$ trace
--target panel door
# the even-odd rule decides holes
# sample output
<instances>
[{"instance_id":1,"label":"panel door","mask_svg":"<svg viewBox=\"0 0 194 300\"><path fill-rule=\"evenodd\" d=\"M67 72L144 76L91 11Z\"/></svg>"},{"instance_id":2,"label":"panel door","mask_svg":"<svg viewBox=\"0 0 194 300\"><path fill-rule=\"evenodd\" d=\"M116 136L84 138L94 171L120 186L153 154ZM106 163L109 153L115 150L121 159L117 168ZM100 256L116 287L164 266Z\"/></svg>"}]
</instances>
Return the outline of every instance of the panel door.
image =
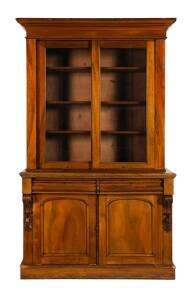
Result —
<instances>
[{"instance_id":1,"label":"panel door","mask_svg":"<svg viewBox=\"0 0 194 300\"><path fill-rule=\"evenodd\" d=\"M93 195L63 195L51 194L45 195L36 195L34 198L33 223L33 237L34 241L33 258L35 264L96 264L96 197Z\"/></svg>"},{"instance_id":2,"label":"panel door","mask_svg":"<svg viewBox=\"0 0 194 300\"><path fill-rule=\"evenodd\" d=\"M102 195L99 202L100 204L99 212L100 226L99 230L100 234L100 264L153 264L161 262L161 231L162 217L161 207L158 203L158 196L152 195Z\"/></svg>"}]
</instances>

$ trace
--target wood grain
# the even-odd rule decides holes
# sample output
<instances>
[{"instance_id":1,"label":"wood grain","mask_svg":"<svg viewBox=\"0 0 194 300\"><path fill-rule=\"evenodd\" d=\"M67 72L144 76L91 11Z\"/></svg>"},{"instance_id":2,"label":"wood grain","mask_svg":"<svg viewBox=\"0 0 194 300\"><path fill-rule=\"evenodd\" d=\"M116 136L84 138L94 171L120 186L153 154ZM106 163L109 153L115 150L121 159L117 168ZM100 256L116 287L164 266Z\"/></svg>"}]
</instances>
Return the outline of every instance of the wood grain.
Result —
<instances>
[{"instance_id":1,"label":"wood grain","mask_svg":"<svg viewBox=\"0 0 194 300\"><path fill-rule=\"evenodd\" d=\"M44 154L45 144L45 122L46 118L45 111L45 98L46 80L46 76L45 72L46 66L46 57L45 44L43 41L39 41L37 45L37 72L38 92L38 121L37 127L38 131L38 151L39 149L38 162L39 168L43 166L44 161L44 157L45 153Z\"/></svg>"},{"instance_id":2,"label":"wood grain","mask_svg":"<svg viewBox=\"0 0 194 300\"><path fill-rule=\"evenodd\" d=\"M120 194L133 192L134 193L153 193L162 193L163 191L163 183L161 180L151 179L142 179L140 180L136 179L132 179L130 180L126 180L118 181L120 180L115 180L105 181L107 180L100 181L100 192L103 193L118 193Z\"/></svg>"},{"instance_id":3,"label":"wood grain","mask_svg":"<svg viewBox=\"0 0 194 300\"><path fill-rule=\"evenodd\" d=\"M159 178L163 179L168 178L175 178L176 174L168 170L162 171L157 171L153 169L149 170L130 170L130 172L127 170L111 170L111 173L109 169L104 170L98 169L99 170L94 170L90 171L86 170L42 170L30 171L30 172L26 170L23 171L19 174L24 178L48 178L52 179L59 178L79 179L83 179L87 180L92 178L95 179L114 179L133 178L135 179L140 178L138 179L147 178Z\"/></svg>"},{"instance_id":4,"label":"wood grain","mask_svg":"<svg viewBox=\"0 0 194 300\"><path fill-rule=\"evenodd\" d=\"M129 19L96 19L56 19L52 18L48 19L39 18L17 18L16 20L24 27L27 33L27 37L33 38L50 39L86 39L93 39L97 38L104 39L132 39L134 40L164 38L166 37L166 31L170 25L174 23L177 20L175 18L161 19L163 18L153 19L155 18Z\"/></svg>"},{"instance_id":5,"label":"wood grain","mask_svg":"<svg viewBox=\"0 0 194 300\"><path fill-rule=\"evenodd\" d=\"M154 109L155 105L155 97L154 93L155 89L155 75L154 70L155 72L155 67L154 60L155 62L154 51L154 42L150 40L147 44L147 87L146 91L147 105L146 107L147 109L147 157L148 165L151 167L155 167L155 159L154 161L155 155L155 139L154 141L155 135L155 124L154 119L155 113Z\"/></svg>"},{"instance_id":6,"label":"wood grain","mask_svg":"<svg viewBox=\"0 0 194 300\"><path fill-rule=\"evenodd\" d=\"M31 178L24 178L22 181L22 193L25 194L31 194L32 190L32 182Z\"/></svg>"},{"instance_id":7,"label":"wood grain","mask_svg":"<svg viewBox=\"0 0 194 300\"><path fill-rule=\"evenodd\" d=\"M34 39L27 39L26 41L27 53L27 168L30 169L36 169L37 165L36 149L37 145L36 135L37 113L36 101L37 97L36 78L36 68L37 64L36 59L36 40Z\"/></svg>"},{"instance_id":8,"label":"wood grain","mask_svg":"<svg viewBox=\"0 0 194 300\"><path fill-rule=\"evenodd\" d=\"M36 265L37 263L46 264L95 264L96 262L96 197L92 195L59 195L55 194L49 195L45 194L36 196L36 202L34 208L34 212L35 216L34 221L34 233L33 250L34 256L33 261Z\"/></svg>"},{"instance_id":9,"label":"wood grain","mask_svg":"<svg viewBox=\"0 0 194 300\"><path fill-rule=\"evenodd\" d=\"M81 194L79 193L95 193L96 191L96 185L95 181L89 181L85 182L80 180L81 181L69 180L59 180L52 178L51 179L51 180L42 179L40 180L36 179L33 181L32 192L33 193L60 193L69 193L69 192Z\"/></svg>"},{"instance_id":10,"label":"wood grain","mask_svg":"<svg viewBox=\"0 0 194 300\"><path fill-rule=\"evenodd\" d=\"M99 45L98 41L94 40L93 39L92 46L92 167L96 169L99 165L100 153L100 54Z\"/></svg>"},{"instance_id":11,"label":"wood grain","mask_svg":"<svg viewBox=\"0 0 194 300\"><path fill-rule=\"evenodd\" d=\"M142 196L136 195L132 196L110 195L108 196L100 196L100 241L100 264L104 265L108 264L157 264L161 263L161 242L158 237L162 228L157 226L158 218L161 218L158 208L157 200L157 196Z\"/></svg>"},{"instance_id":12,"label":"wood grain","mask_svg":"<svg viewBox=\"0 0 194 300\"><path fill-rule=\"evenodd\" d=\"M155 144L156 148L155 155L155 162L156 168L160 168L160 169L164 168L165 158L164 154L165 148L164 149L165 127L165 93L165 73L164 75L165 69L165 41L163 40L157 40L155 43L155 56L156 56L155 60L156 64L155 69L155 102L156 100L155 107Z\"/></svg>"}]
</instances>

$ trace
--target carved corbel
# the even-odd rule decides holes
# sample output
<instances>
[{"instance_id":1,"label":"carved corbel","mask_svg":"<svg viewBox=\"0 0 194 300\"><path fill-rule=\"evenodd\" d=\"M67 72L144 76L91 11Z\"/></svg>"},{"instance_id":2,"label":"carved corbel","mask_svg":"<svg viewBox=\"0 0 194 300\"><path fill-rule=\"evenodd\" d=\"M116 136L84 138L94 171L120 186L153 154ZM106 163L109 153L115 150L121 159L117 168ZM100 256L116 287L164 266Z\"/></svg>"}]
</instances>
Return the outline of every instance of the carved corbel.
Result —
<instances>
[{"instance_id":1,"label":"carved corbel","mask_svg":"<svg viewBox=\"0 0 194 300\"><path fill-rule=\"evenodd\" d=\"M163 198L162 202L163 208L163 215L162 219L163 229L168 232L172 230L172 207L173 197L170 195L164 195Z\"/></svg>"},{"instance_id":2,"label":"carved corbel","mask_svg":"<svg viewBox=\"0 0 194 300\"><path fill-rule=\"evenodd\" d=\"M23 198L24 212L24 230L29 232L30 231L32 230L33 214L32 208L33 206L32 196L29 194L23 194Z\"/></svg>"}]
</instances>

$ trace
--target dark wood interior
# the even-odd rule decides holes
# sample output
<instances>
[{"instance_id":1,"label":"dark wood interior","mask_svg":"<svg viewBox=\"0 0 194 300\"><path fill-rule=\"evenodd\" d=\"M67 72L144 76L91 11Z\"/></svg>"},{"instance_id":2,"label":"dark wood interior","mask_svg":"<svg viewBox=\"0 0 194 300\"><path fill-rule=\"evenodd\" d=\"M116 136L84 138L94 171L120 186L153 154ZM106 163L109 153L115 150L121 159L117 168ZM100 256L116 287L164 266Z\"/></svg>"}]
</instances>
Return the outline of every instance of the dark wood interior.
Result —
<instances>
[{"instance_id":1,"label":"dark wood interior","mask_svg":"<svg viewBox=\"0 0 194 300\"><path fill-rule=\"evenodd\" d=\"M46 81L46 99L47 104L46 109L46 135L45 158L46 161L73 161L77 162L86 161L91 161L91 76L91 60L90 49L80 48L82 49L70 48L66 49L62 48L47 48L46 53L46 66L47 70Z\"/></svg>"},{"instance_id":2,"label":"dark wood interior","mask_svg":"<svg viewBox=\"0 0 194 300\"><path fill-rule=\"evenodd\" d=\"M142 48L101 48L100 53L101 85L101 109L100 113L101 131L101 162L146 162L146 49ZM91 64L91 48L85 48L77 49L73 48L47 48L46 51L46 99L47 104L46 109L46 130L45 161L73 161L78 162L91 161Z\"/></svg>"},{"instance_id":3,"label":"dark wood interior","mask_svg":"<svg viewBox=\"0 0 194 300\"><path fill-rule=\"evenodd\" d=\"M124 48L120 49L106 48L102 48L100 59L101 65L101 162L146 162L146 49ZM104 129L116 133L114 134L110 133L105 135L103 133ZM109 106L105 103L109 101Z\"/></svg>"}]
</instances>

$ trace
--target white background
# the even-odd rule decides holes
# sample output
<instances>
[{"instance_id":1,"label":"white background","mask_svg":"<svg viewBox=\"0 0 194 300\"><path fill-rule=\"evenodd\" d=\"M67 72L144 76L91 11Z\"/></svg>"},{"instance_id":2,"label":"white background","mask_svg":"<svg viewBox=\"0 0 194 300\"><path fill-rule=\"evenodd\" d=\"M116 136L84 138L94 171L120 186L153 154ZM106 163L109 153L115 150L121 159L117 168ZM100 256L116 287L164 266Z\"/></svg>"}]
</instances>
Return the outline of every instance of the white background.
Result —
<instances>
[{"instance_id":1,"label":"white background","mask_svg":"<svg viewBox=\"0 0 194 300\"><path fill-rule=\"evenodd\" d=\"M0 14L0 39L0 153L1 183L0 196L0 299L48 299L118 299L158 299L174 299L178 297L186 299L194 299L193 269L194 265L194 199L193 188L194 138L194 24L192 0L181 1L177 0L141 0L121 0L85 1L33 0L29 1L15 0L1 1ZM166 166L178 174L175 183L174 212L174 259L177 269L177 276L176 281L144 280L19 280L19 265L22 259L22 211L21 180L18 174L25 166L25 120L26 116L25 87L25 32L15 20L16 17L156 17L177 17L177 22L169 29L166 47Z\"/></svg>"}]
</instances>

